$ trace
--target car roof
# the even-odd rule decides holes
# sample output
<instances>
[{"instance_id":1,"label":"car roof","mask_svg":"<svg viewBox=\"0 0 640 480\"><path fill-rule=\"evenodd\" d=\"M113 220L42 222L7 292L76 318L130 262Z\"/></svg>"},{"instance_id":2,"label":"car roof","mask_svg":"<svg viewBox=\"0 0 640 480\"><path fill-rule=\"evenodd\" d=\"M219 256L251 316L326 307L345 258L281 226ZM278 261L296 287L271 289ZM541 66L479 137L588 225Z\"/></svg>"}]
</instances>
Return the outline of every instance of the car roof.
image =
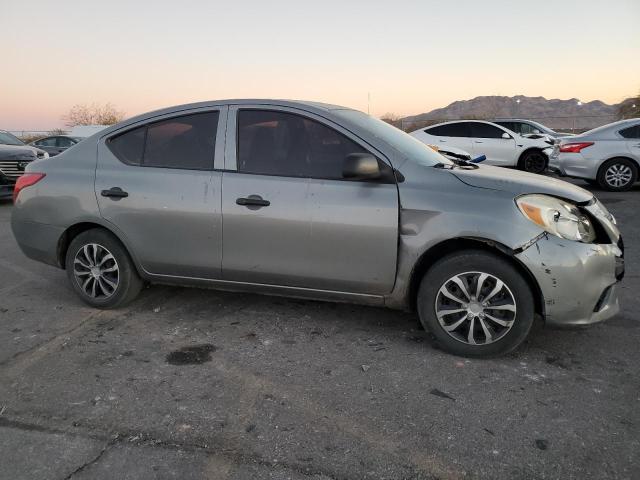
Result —
<instances>
[{"instance_id":1,"label":"car roof","mask_svg":"<svg viewBox=\"0 0 640 480\"><path fill-rule=\"evenodd\" d=\"M280 106L298 108L314 113L326 113L337 110L353 110L348 107L313 101L276 99L227 99L223 100L213 100L172 106L144 113L130 118L109 127L99 132L101 136L110 134L114 131L141 121L148 120L158 116L196 109L219 106L242 105L265 105Z\"/></svg>"},{"instance_id":2,"label":"car roof","mask_svg":"<svg viewBox=\"0 0 640 480\"><path fill-rule=\"evenodd\" d=\"M603 125L587 131L579 135L582 136L587 136L605 134L612 133L624 128L628 126L632 126L639 122L640 122L640 118L633 118L631 119L625 119Z\"/></svg>"},{"instance_id":3,"label":"car roof","mask_svg":"<svg viewBox=\"0 0 640 480\"><path fill-rule=\"evenodd\" d=\"M494 122L503 121L521 122L538 123L533 120L528 119L516 118L496 118L490 121Z\"/></svg>"},{"instance_id":4,"label":"car roof","mask_svg":"<svg viewBox=\"0 0 640 480\"><path fill-rule=\"evenodd\" d=\"M423 131L423 130L438 126L458 123L467 122L474 122L487 124L492 125L504 130L509 130L504 127L496 124L490 121L474 119L461 119L455 120L447 121L435 124L420 128L419 130Z\"/></svg>"}]
</instances>

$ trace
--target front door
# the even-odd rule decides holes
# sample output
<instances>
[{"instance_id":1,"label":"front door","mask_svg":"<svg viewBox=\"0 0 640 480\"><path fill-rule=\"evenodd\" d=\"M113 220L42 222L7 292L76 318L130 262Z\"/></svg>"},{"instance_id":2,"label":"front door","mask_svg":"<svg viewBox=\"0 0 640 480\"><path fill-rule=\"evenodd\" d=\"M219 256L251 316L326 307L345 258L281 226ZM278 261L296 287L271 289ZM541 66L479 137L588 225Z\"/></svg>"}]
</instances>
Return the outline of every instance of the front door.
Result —
<instances>
[{"instance_id":1,"label":"front door","mask_svg":"<svg viewBox=\"0 0 640 480\"><path fill-rule=\"evenodd\" d=\"M214 170L214 157L218 158L222 167L224 128L226 117L226 109L198 111L157 120L133 127L99 142L95 189L102 218L114 225L144 269L149 273L156 275L220 279L222 251L221 185L222 172Z\"/></svg>"},{"instance_id":2,"label":"front door","mask_svg":"<svg viewBox=\"0 0 640 480\"><path fill-rule=\"evenodd\" d=\"M514 138L504 130L496 126L485 123L477 122L469 122L471 127L471 133L473 144L473 156L485 155L487 157L486 164L502 166L515 166L517 158L516 143ZM505 133L510 137L502 138Z\"/></svg>"},{"instance_id":3,"label":"front door","mask_svg":"<svg viewBox=\"0 0 640 480\"><path fill-rule=\"evenodd\" d=\"M391 292L395 281L398 229L398 195L395 181L386 180L377 182L351 181L342 178L342 165L346 155L367 151L362 142L334 125L309 113L282 107L247 107L230 109L223 181L223 247L222 276L226 280L357 293L380 294ZM391 170L387 164L379 160L383 169Z\"/></svg>"}]
</instances>

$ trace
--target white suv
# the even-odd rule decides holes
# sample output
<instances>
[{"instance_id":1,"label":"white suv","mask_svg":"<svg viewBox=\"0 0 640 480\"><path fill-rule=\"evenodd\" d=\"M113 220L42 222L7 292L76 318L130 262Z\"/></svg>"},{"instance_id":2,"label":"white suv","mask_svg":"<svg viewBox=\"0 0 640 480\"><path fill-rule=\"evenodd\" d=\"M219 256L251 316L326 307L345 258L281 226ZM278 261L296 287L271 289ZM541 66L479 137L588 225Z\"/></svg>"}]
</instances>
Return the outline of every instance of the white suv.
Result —
<instances>
[{"instance_id":1,"label":"white suv","mask_svg":"<svg viewBox=\"0 0 640 480\"><path fill-rule=\"evenodd\" d=\"M541 173L546 170L553 140L547 137L539 138L527 138L496 124L490 122L474 120L462 120L442 123L414 131L410 134L425 144L431 144L439 147L452 146L468 151L474 157L485 155L488 159L483 163L507 167L516 167L522 170L534 173Z\"/></svg>"}]
</instances>

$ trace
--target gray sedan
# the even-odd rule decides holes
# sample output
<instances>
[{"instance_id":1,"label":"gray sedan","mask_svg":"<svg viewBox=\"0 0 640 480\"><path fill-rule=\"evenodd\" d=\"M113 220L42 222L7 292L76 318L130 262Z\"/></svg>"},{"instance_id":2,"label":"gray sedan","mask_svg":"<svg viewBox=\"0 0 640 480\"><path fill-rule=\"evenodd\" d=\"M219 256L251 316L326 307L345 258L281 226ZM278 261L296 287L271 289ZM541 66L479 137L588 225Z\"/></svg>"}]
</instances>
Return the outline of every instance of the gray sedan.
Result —
<instances>
[{"instance_id":1,"label":"gray sedan","mask_svg":"<svg viewBox=\"0 0 640 480\"><path fill-rule=\"evenodd\" d=\"M638 178L640 162L640 118L615 122L569 138L563 138L559 145L555 146L549 162L549 169L558 173L563 176L581 178L604 189L612 191L623 191L631 189Z\"/></svg>"},{"instance_id":2,"label":"gray sedan","mask_svg":"<svg viewBox=\"0 0 640 480\"><path fill-rule=\"evenodd\" d=\"M605 320L618 312L618 283L624 272L622 239L612 216L590 192L561 181L516 171L449 160L398 129L362 113L344 107L308 102L246 100L209 102L174 107L135 117L98 133L52 160L36 161L18 181L11 228L23 252L31 258L66 269L71 286L83 301L96 308L115 308L135 299L145 282L198 286L336 301L347 301L417 311L421 322L449 352L470 356L494 356L515 349L527 336L536 317L551 325L583 325Z\"/></svg>"}]
</instances>

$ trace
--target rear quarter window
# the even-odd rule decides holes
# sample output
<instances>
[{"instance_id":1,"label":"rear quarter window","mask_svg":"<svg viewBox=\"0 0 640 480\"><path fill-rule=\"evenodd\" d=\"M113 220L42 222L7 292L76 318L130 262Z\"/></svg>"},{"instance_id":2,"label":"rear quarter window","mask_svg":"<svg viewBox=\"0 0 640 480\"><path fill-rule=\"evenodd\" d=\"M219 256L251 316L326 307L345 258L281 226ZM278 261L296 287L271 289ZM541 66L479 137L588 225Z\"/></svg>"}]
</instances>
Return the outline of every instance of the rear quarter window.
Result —
<instances>
[{"instance_id":1,"label":"rear quarter window","mask_svg":"<svg viewBox=\"0 0 640 480\"><path fill-rule=\"evenodd\" d=\"M639 139L640 137L640 125L636 125L622 130L619 132L622 137L630 139Z\"/></svg>"}]
</instances>

